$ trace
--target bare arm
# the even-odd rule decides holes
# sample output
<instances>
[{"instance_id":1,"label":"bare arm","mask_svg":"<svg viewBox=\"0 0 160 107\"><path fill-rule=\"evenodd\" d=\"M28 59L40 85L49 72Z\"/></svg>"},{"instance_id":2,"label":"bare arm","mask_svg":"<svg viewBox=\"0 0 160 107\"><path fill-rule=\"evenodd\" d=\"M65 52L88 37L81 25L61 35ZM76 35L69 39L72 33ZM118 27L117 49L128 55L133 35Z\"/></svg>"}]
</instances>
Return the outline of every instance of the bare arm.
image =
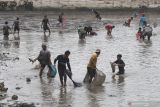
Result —
<instances>
[{"instance_id":1,"label":"bare arm","mask_svg":"<svg viewBox=\"0 0 160 107\"><path fill-rule=\"evenodd\" d=\"M69 62L68 60L67 65L69 70L71 71L71 67Z\"/></svg>"},{"instance_id":2,"label":"bare arm","mask_svg":"<svg viewBox=\"0 0 160 107\"><path fill-rule=\"evenodd\" d=\"M34 59L33 60L32 62L34 63L37 59L38 61L38 57Z\"/></svg>"},{"instance_id":3,"label":"bare arm","mask_svg":"<svg viewBox=\"0 0 160 107\"><path fill-rule=\"evenodd\" d=\"M54 65L55 65L58 59L58 55L54 60Z\"/></svg>"}]
</instances>

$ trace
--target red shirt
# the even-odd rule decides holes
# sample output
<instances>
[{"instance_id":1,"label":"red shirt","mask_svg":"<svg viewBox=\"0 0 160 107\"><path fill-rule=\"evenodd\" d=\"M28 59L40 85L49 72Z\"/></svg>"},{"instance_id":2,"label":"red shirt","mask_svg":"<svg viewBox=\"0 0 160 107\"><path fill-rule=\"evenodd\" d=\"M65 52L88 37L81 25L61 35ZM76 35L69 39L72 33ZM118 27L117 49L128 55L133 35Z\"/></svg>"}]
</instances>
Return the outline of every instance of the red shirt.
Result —
<instances>
[{"instance_id":1,"label":"red shirt","mask_svg":"<svg viewBox=\"0 0 160 107\"><path fill-rule=\"evenodd\" d=\"M128 23L130 26L131 20L131 18L128 19Z\"/></svg>"},{"instance_id":2,"label":"red shirt","mask_svg":"<svg viewBox=\"0 0 160 107\"><path fill-rule=\"evenodd\" d=\"M105 24L105 29L108 30L112 30L113 26L112 24L107 24L106 26Z\"/></svg>"}]
</instances>

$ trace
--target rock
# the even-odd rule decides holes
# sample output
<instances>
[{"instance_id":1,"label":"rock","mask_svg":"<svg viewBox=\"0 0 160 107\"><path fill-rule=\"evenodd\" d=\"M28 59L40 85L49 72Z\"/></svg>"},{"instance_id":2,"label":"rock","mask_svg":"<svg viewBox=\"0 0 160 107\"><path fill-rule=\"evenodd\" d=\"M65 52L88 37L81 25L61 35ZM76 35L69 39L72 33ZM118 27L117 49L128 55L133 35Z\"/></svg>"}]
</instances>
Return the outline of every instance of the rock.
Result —
<instances>
[{"instance_id":1,"label":"rock","mask_svg":"<svg viewBox=\"0 0 160 107\"><path fill-rule=\"evenodd\" d=\"M16 87L16 90L20 90L21 88L20 87Z\"/></svg>"},{"instance_id":2,"label":"rock","mask_svg":"<svg viewBox=\"0 0 160 107\"><path fill-rule=\"evenodd\" d=\"M1 93L0 96L0 100L2 100L6 98L7 96L7 94ZM0 105L0 107L1 107L1 106Z\"/></svg>"},{"instance_id":3,"label":"rock","mask_svg":"<svg viewBox=\"0 0 160 107\"><path fill-rule=\"evenodd\" d=\"M116 95L109 95L109 97L116 97Z\"/></svg>"},{"instance_id":4,"label":"rock","mask_svg":"<svg viewBox=\"0 0 160 107\"><path fill-rule=\"evenodd\" d=\"M12 60L15 61L21 59L18 57L16 57Z\"/></svg>"},{"instance_id":5,"label":"rock","mask_svg":"<svg viewBox=\"0 0 160 107\"><path fill-rule=\"evenodd\" d=\"M13 95L12 98L12 100L18 100L18 96L17 95Z\"/></svg>"},{"instance_id":6,"label":"rock","mask_svg":"<svg viewBox=\"0 0 160 107\"><path fill-rule=\"evenodd\" d=\"M31 82L31 79L30 78L26 78L27 83L28 82Z\"/></svg>"},{"instance_id":7,"label":"rock","mask_svg":"<svg viewBox=\"0 0 160 107\"><path fill-rule=\"evenodd\" d=\"M0 91L5 92L7 92L8 88L5 88L4 82L0 83Z\"/></svg>"}]
</instances>

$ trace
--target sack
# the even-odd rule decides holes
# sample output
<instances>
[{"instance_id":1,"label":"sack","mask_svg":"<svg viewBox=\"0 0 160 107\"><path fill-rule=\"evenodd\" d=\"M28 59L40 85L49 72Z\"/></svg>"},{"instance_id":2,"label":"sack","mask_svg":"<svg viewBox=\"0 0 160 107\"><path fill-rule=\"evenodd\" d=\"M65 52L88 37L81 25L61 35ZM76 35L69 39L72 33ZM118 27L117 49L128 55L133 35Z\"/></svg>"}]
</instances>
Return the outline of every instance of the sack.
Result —
<instances>
[{"instance_id":1,"label":"sack","mask_svg":"<svg viewBox=\"0 0 160 107\"><path fill-rule=\"evenodd\" d=\"M92 82L91 84L95 86L100 86L104 83L106 76L102 71L97 70L96 73L95 77Z\"/></svg>"},{"instance_id":2,"label":"sack","mask_svg":"<svg viewBox=\"0 0 160 107\"><path fill-rule=\"evenodd\" d=\"M52 64L50 66L50 76L54 78L56 76L57 72L57 71L56 67Z\"/></svg>"},{"instance_id":3,"label":"sack","mask_svg":"<svg viewBox=\"0 0 160 107\"><path fill-rule=\"evenodd\" d=\"M93 80L91 84L95 86L99 86L103 84L105 80L106 76L102 71L96 70L96 74L94 79ZM87 72L83 81L85 83L89 83L89 76L88 72Z\"/></svg>"}]
</instances>

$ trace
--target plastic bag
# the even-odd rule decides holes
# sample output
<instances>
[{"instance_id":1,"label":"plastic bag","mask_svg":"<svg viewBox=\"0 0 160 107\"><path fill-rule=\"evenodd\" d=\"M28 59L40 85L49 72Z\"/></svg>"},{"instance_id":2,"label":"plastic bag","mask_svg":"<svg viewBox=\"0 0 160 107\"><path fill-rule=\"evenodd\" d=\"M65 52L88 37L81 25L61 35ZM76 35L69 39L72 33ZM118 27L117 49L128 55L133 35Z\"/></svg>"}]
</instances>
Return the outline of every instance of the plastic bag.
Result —
<instances>
[{"instance_id":1,"label":"plastic bag","mask_svg":"<svg viewBox=\"0 0 160 107\"><path fill-rule=\"evenodd\" d=\"M50 75L51 77L55 77L57 73L57 71L56 67L52 64L49 66L51 67L50 71Z\"/></svg>"}]
</instances>

